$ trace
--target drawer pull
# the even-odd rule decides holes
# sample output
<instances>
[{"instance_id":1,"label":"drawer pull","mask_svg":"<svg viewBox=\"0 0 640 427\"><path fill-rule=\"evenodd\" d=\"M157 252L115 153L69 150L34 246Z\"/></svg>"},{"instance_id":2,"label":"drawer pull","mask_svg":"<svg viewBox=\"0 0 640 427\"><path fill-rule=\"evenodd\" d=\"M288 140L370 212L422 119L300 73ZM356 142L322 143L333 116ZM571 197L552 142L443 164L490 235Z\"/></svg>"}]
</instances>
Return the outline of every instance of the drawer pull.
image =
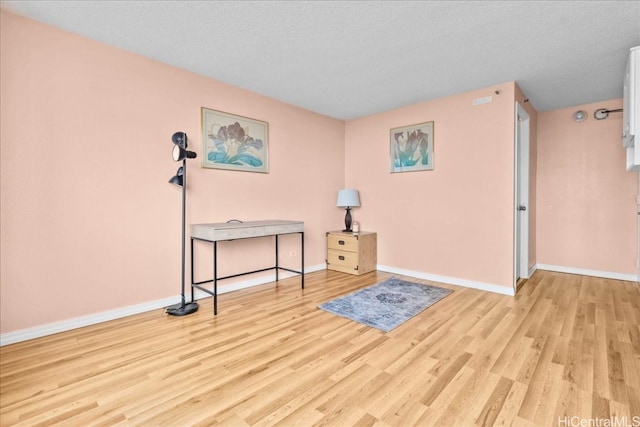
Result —
<instances>
[{"instance_id":1,"label":"drawer pull","mask_svg":"<svg viewBox=\"0 0 640 427\"><path fill-rule=\"evenodd\" d=\"M339 258L339 260L344 261L345 259L345 257L341 255L337 258Z\"/></svg>"},{"instance_id":2,"label":"drawer pull","mask_svg":"<svg viewBox=\"0 0 640 427\"><path fill-rule=\"evenodd\" d=\"M345 241L343 240L339 240L338 243L340 245L345 245Z\"/></svg>"}]
</instances>

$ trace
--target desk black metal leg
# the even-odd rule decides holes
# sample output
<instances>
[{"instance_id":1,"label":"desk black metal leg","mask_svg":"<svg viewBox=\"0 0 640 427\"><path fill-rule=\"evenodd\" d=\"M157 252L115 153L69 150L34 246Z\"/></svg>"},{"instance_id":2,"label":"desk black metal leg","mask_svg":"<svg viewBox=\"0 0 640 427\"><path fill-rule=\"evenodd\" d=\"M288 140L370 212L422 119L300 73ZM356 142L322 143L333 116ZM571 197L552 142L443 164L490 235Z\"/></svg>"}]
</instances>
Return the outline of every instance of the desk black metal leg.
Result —
<instances>
[{"instance_id":1,"label":"desk black metal leg","mask_svg":"<svg viewBox=\"0 0 640 427\"><path fill-rule=\"evenodd\" d=\"M213 244L213 291L214 295L213 296L214 316L217 315L217 241L214 241Z\"/></svg>"},{"instance_id":2,"label":"desk black metal leg","mask_svg":"<svg viewBox=\"0 0 640 427\"><path fill-rule=\"evenodd\" d=\"M275 277L276 283L279 279L279 274L278 255L278 235L275 235Z\"/></svg>"},{"instance_id":3,"label":"desk black metal leg","mask_svg":"<svg viewBox=\"0 0 640 427\"><path fill-rule=\"evenodd\" d=\"M194 250L193 252L194 246L194 241L192 237L190 240L190 258L191 280L191 301L193 304L194 300L194 254Z\"/></svg>"},{"instance_id":4,"label":"desk black metal leg","mask_svg":"<svg viewBox=\"0 0 640 427\"><path fill-rule=\"evenodd\" d=\"M301 232L301 286L303 290L304 288L304 232Z\"/></svg>"}]
</instances>

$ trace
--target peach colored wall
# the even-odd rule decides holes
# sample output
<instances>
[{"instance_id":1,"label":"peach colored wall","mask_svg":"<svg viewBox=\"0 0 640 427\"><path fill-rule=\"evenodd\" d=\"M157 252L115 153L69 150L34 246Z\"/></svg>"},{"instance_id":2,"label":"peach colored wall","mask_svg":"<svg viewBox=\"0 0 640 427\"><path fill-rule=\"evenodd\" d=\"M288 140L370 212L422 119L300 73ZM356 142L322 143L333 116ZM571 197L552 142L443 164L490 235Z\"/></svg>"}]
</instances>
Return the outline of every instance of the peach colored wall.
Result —
<instances>
[{"instance_id":1,"label":"peach colored wall","mask_svg":"<svg viewBox=\"0 0 640 427\"><path fill-rule=\"evenodd\" d=\"M538 154L538 203L537 262L541 264L625 274L635 274L637 228L636 217L637 173L625 172L625 152L620 141L622 125L622 114L612 112L606 120L594 120L593 113L597 108L617 109L623 106L619 99L539 113ZM572 121L572 113L584 109L590 117L580 124Z\"/></svg>"},{"instance_id":2,"label":"peach colored wall","mask_svg":"<svg viewBox=\"0 0 640 427\"><path fill-rule=\"evenodd\" d=\"M347 122L346 129L346 185L360 190L362 207L354 210L354 220L360 221L362 229L378 232L378 261L380 265L512 288L513 284L514 174L514 132L515 84L511 82L433 101L423 103ZM433 171L389 173L389 132L392 128L434 120L435 147ZM473 99L493 95L493 103L472 106ZM494 96L495 90L501 90L501 96Z\"/></svg>"},{"instance_id":3,"label":"peach colored wall","mask_svg":"<svg viewBox=\"0 0 640 427\"><path fill-rule=\"evenodd\" d=\"M0 332L4 333L179 295L180 287L180 244L181 192L166 182L180 166L171 160L171 135L180 129L190 136L190 148L200 155L200 107L204 106L269 122L270 174L201 169L199 159L188 163L188 223L225 221L229 219L293 219L305 221L306 266L323 265L325 257L325 231L341 226L342 212L335 207L336 192L344 183L344 123L126 52L1 11L0 31L1 151L1 229ZM243 242L225 248L223 259L225 270L239 272L252 265L272 266L272 244L256 240L254 245ZM286 245L297 249L297 241L284 241L284 262L297 266L301 254L289 259ZM204 264L197 271L209 271Z\"/></svg>"}]
</instances>

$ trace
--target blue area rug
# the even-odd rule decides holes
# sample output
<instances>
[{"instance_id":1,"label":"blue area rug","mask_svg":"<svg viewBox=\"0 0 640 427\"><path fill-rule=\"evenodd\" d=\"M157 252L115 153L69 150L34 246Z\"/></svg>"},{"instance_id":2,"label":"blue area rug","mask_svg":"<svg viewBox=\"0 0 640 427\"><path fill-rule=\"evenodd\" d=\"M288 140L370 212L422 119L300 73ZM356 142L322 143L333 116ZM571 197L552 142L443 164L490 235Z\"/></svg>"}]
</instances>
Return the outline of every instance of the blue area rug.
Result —
<instances>
[{"instance_id":1,"label":"blue area rug","mask_svg":"<svg viewBox=\"0 0 640 427\"><path fill-rule=\"evenodd\" d=\"M395 278L391 278L375 285L362 289L350 294L322 304L317 307L323 310L353 320L386 332L390 331L435 303L450 294L453 290L410 282Z\"/></svg>"}]
</instances>

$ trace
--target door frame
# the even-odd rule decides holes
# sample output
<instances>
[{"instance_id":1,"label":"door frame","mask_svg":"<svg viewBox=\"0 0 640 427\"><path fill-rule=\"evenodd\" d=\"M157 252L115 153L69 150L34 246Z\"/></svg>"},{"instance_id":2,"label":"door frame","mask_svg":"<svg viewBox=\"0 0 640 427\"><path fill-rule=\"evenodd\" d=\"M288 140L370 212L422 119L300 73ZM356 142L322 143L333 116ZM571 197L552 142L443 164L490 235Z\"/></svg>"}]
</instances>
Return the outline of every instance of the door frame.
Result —
<instances>
[{"instance_id":1,"label":"door frame","mask_svg":"<svg viewBox=\"0 0 640 427\"><path fill-rule=\"evenodd\" d=\"M514 207L514 260L513 279L514 293L517 292L517 285L518 279L526 279L530 276L528 262L529 256L529 211L530 204L529 189L529 172L530 154L529 150L530 142L530 116L520 103L516 101L514 123L515 132L514 139ZM523 206L527 209L521 212L518 206Z\"/></svg>"}]
</instances>

